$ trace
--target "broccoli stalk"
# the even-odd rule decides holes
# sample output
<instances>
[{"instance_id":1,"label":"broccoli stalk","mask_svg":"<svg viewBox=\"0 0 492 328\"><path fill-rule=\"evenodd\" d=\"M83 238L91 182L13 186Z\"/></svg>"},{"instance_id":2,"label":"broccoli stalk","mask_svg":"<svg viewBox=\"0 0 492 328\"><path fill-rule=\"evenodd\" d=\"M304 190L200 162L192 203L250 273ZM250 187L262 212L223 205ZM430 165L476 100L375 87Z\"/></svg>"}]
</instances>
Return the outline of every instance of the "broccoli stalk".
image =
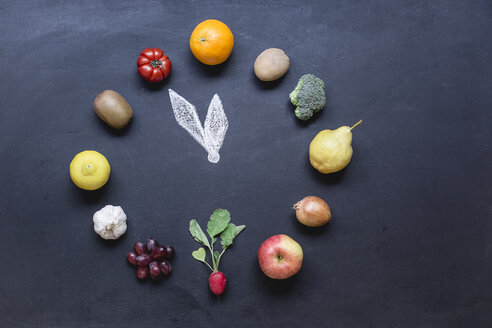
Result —
<instances>
[{"instance_id":1,"label":"broccoli stalk","mask_svg":"<svg viewBox=\"0 0 492 328\"><path fill-rule=\"evenodd\" d=\"M295 113L298 119L307 120L311 118L313 114L321 110L326 105L326 99L323 81L312 74L306 74L300 77L298 84L289 96L292 104L296 106Z\"/></svg>"}]
</instances>

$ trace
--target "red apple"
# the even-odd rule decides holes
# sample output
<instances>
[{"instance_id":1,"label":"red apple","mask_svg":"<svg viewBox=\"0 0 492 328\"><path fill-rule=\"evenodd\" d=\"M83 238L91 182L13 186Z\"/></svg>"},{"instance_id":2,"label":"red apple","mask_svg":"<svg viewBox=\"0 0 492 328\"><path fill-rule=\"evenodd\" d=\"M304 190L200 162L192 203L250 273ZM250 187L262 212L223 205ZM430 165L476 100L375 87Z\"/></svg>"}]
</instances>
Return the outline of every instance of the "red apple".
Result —
<instances>
[{"instance_id":1,"label":"red apple","mask_svg":"<svg viewBox=\"0 0 492 328\"><path fill-rule=\"evenodd\" d=\"M272 236L263 242L260 247L257 254L259 265L264 274L273 279L285 279L290 277L297 273L301 269L303 258L303 252L301 246L289 236L282 234Z\"/></svg>"}]
</instances>

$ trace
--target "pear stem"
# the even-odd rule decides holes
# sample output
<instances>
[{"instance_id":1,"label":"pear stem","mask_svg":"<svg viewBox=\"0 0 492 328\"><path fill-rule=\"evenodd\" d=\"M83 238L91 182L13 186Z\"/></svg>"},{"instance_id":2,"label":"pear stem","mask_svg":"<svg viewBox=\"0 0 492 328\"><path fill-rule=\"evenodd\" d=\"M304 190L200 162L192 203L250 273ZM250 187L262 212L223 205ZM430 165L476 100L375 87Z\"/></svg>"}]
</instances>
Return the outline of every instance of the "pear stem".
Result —
<instances>
[{"instance_id":1,"label":"pear stem","mask_svg":"<svg viewBox=\"0 0 492 328\"><path fill-rule=\"evenodd\" d=\"M360 120L349 129L352 130L363 122L363 120Z\"/></svg>"}]
</instances>

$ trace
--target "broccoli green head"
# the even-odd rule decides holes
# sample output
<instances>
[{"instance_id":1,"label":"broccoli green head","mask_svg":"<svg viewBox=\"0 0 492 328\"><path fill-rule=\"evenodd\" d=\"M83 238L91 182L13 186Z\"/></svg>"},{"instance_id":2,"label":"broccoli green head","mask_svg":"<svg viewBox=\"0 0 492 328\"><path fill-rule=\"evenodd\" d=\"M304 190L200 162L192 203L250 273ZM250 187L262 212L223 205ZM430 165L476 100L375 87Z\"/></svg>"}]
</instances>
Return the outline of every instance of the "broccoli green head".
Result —
<instances>
[{"instance_id":1,"label":"broccoli green head","mask_svg":"<svg viewBox=\"0 0 492 328\"><path fill-rule=\"evenodd\" d=\"M307 120L311 118L313 114L321 110L326 105L326 98L323 81L312 74L306 74L301 77L295 89L289 95L292 104L296 106L295 113L298 118L302 120Z\"/></svg>"}]
</instances>

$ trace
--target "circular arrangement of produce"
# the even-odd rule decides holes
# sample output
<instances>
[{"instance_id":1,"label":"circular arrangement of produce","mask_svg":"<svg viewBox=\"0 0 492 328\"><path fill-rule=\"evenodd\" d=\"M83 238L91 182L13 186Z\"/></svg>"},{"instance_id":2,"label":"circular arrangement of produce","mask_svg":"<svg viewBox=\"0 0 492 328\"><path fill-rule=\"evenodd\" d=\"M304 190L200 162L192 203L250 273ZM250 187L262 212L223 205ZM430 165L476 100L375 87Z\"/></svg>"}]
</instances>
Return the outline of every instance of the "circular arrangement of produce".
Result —
<instances>
[{"instance_id":1,"label":"circular arrangement of produce","mask_svg":"<svg viewBox=\"0 0 492 328\"><path fill-rule=\"evenodd\" d=\"M0 275L0 326L10 328L130 328L143 326L237 328L386 327L413 328L492 327L492 256L492 173L492 53L492 0L434 1L328 1L324 0L172 1L98 0L94 1L5 1L0 7L2 73L0 79L2 181L0 237L3 258Z\"/></svg>"},{"instance_id":2,"label":"circular arrangement of produce","mask_svg":"<svg viewBox=\"0 0 492 328\"><path fill-rule=\"evenodd\" d=\"M231 215L227 209L214 209L204 231L196 219L189 221L189 231L193 239L201 246L190 254L195 260L203 263L210 269L209 284L210 291L218 296L225 292L228 280L224 272L218 269L223 256L235 239L247 226L231 223ZM174 90L168 89L169 98L177 124L189 133L191 137L203 147L208 154L209 165L217 165L220 159L219 151L225 139L229 124L227 116L219 95L215 94L210 102L205 121L201 123L195 106ZM319 132L309 145L309 158L313 168L324 174L340 171L348 165L352 156L352 130L362 123L361 119L351 127L343 126L333 130L327 129ZM309 254L304 254L302 246L290 236L279 234L266 239L259 247L257 253L259 268L268 278L280 280L289 278L301 271L304 255L310 262ZM233 51L234 37L228 26L221 21L210 19L197 25L190 37L190 49L201 65L218 65L227 60ZM137 268L136 275L139 280L169 278L172 268L169 262L174 256L174 246L160 246L152 236L146 243L137 241L126 257L129 265ZM298 85L286 96L294 106L293 113L300 121L314 120L326 104L325 82L310 72L299 77ZM77 154L70 165L70 175L75 185L89 191L98 189L105 185L109 178L110 168L109 163L103 155L92 149ZM94 99L94 109L98 117L111 128L122 129L131 123L134 113L130 104L117 91L105 90ZM145 48L137 58L137 71L142 78L152 83L160 83L171 74L172 61L161 48ZM287 54L280 48L269 48L260 53L251 66L259 80L269 82L282 78L288 70L291 62ZM94 229L103 239L117 239L127 232L127 216L120 206L107 205L93 215ZM316 196L307 196L293 206L300 224L315 229L331 222L331 209L326 201Z\"/></svg>"}]
</instances>

